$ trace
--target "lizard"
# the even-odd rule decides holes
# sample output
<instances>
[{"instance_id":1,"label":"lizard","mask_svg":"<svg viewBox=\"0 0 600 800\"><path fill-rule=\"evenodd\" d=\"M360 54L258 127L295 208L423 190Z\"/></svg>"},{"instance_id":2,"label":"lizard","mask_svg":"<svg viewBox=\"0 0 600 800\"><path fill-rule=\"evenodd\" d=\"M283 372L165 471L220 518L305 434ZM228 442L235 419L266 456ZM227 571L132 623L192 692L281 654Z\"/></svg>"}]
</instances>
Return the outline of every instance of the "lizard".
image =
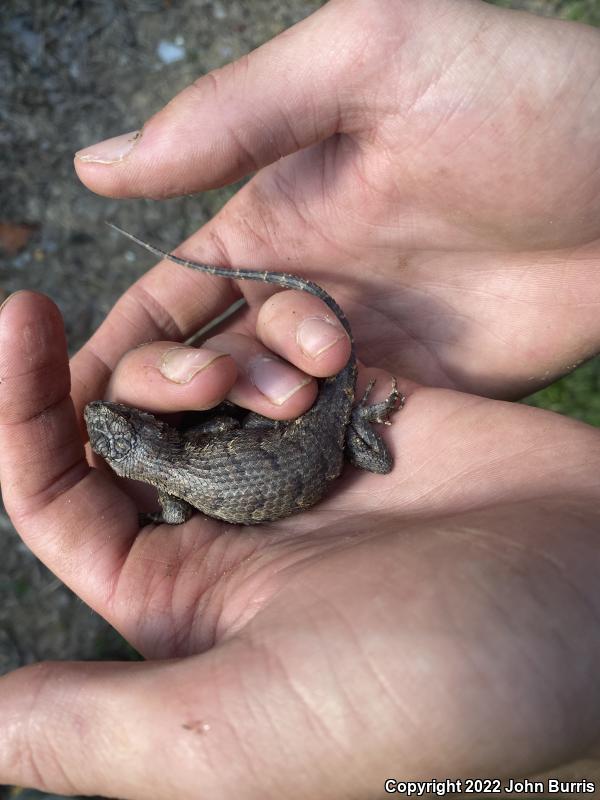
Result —
<instances>
[{"instance_id":1,"label":"lizard","mask_svg":"<svg viewBox=\"0 0 600 800\"><path fill-rule=\"evenodd\" d=\"M360 469L382 474L390 473L394 462L381 436L371 427L371 423L390 424L388 417L405 399L398 391L395 377L386 400L372 404L367 403L374 381L370 383L358 405L354 406L357 364L354 341L349 322L335 300L318 284L293 274L206 265L175 256L110 223L111 227L156 255L187 268L230 279L263 281L282 287L304 291L321 299L343 326L351 342L351 354L344 368L334 376L322 379L316 401L308 411L292 421L275 421L252 411L240 418L240 410L224 403L204 416L205 420L187 430L179 430L147 412L118 403L98 400L87 403L84 414L92 450L104 458L116 474L155 486L162 513L149 515L153 522L183 523L197 510L222 521L247 525L275 521L309 508L322 498L331 482L341 474L345 458Z\"/></svg>"}]
</instances>

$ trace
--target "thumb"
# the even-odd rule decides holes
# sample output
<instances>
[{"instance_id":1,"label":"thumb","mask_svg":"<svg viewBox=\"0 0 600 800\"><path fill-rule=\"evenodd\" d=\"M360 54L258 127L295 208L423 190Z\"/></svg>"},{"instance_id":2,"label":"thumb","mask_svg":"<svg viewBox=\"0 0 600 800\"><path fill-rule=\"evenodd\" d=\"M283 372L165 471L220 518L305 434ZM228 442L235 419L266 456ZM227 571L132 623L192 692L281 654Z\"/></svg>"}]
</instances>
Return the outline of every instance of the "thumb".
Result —
<instances>
[{"instance_id":1,"label":"thumb","mask_svg":"<svg viewBox=\"0 0 600 800\"><path fill-rule=\"evenodd\" d=\"M241 800L284 796L292 800L340 797L335 786L348 771L346 751L337 738L328 739L328 728L313 716L318 712L304 693L304 677L298 677L301 690L279 664L278 657L261 643L232 638L201 654L180 660L119 663L49 662L24 667L0 678L0 784L34 787L53 793L96 795L134 800L217 798L237 798ZM323 659L315 652L320 670L305 669L306 676L323 675ZM349 779L343 778L346 791L358 777L351 771ZM300 647L316 642L309 632ZM329 699L339 711L337 699Z\"/></svg>"},{"instance_id":2,"label":"thumb","mask_svg":"<svg viewBox=\"0 0 600 800\"><path fill-rule=\"evenodd\" d=\"M17 785L62 794L79 794L149 800L175 796L182 799L202 797L258 797L252 791L239 793L239 788L248 782L248 768L237 737L249 743L253 738L252 719L238 720L236 715L245 704L232 694L232 685L238 681L229 659L213 652L184 660L139 663L49 662L28 666L0 678L0 784ZM269 751L269 742L263 741L264 753Z\"/></svg>"},{"instance_id":3,"label":"thumb","mask_svg":"<svg viewBox=\"0 0 600 800\"><path fill-rule=\"evenodd\" d=\"M342 128L344 111L339 89L341 79L348 85L349 62L356 45L356 31L350 15L338 15L338 3L333 3L239 60L202 77L184 90L144 125L141 131L122 135L79 151L75 159L76 172L87 187L100 194L119 197L143 196L160 197L187 194L230 183L282 157L328 137Z\"/></svg>"}]
</instances>

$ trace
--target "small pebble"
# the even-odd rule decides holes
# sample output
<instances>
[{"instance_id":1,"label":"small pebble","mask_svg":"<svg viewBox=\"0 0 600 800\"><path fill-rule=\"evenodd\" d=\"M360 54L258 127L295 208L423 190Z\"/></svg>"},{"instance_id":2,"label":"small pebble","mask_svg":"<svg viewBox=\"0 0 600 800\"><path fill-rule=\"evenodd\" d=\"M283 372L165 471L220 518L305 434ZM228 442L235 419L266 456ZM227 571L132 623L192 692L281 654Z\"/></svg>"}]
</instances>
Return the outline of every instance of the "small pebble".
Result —
<instances>
[{"instance_id":1,"label":"small pebble","mask_svg":"<svg viewBox=\"0 0 600 800\"><path fill-rule=\"evenodd\" d=\"M177 37L176 41L171 42L164 40L160 41L157 48L157 53L158 57L163 63L168 64L179 61L185 58L186 54L186 50L181 41L182 41L181 37Z\"/></svg>"}]
</instances>

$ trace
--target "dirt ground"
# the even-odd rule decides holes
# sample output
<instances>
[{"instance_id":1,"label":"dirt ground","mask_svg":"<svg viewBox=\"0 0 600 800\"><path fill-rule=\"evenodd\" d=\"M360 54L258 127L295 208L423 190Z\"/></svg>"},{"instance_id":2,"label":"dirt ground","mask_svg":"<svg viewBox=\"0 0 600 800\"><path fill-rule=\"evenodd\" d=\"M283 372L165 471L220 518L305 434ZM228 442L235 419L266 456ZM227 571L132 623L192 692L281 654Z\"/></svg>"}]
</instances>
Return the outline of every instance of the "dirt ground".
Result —
<instances>
[{"instance_id":1,"label":"dirt ground","mask_svg":"<svg viewBox=\"0 0 600 800\"><path fill-rule=\"evenodd\" d=\"M6 294L23 287L43 291L55 300L63 312L70 349L75 351L98 325L122 291L153 262L104 226L108 218L150 240L159 228L161 241L176 244L212 216L231 194L232 188L169 201L113 200L95 196L78 182L72 166L73 152L84 146L138 127L176 93L196 77L240 56L322 5L318 0L140 0L134 2L66 0L3 0L0 10L0 177L0 290ZM45 659L115 659L132 657L130 647L102 620L75 597L22 544L4 514L0 526L0 675L21 665ZM499 3L551 15L576 4L597 14L599 0L580 4L533 0L529 2ZM38 793L0 787L0 796L41 797Z\"/></svg>"}]
</instances>

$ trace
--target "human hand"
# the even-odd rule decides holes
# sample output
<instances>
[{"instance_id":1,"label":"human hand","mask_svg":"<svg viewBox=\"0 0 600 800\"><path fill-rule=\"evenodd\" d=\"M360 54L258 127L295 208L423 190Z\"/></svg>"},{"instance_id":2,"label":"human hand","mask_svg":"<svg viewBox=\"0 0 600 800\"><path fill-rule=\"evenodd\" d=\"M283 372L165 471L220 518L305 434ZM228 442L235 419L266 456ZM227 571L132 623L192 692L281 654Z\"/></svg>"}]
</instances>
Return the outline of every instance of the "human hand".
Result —
<instances>
[{"instance_id":1,"label":"human hand","mask_svg":"<svg viewBox=\"0 0 600 800\"><path fill-rule=\"evenodd\" d=\"M542 413L444 391L416 390L392 428L401 458L390 477L346 476L333 496L311 512L266 529L237 531L197 518L175 530L137 530L136 506L105 474L88 470L67 393L67 366L55 311L34 295L11 298L0 317L1 402L0 469L6 503L26 542L68 583L149 657L178 660L130 665L39 665L1 680L0 780L131 797L210 795L325 797L380 791L384 777L527 772L571 758L597 739L593 634L598 603L596 580L597 434L586 427ZM474 385L501 395L520 391L522 362L540 372L590 343L598 332L580 301L593 302L586 280L594 249L560 254L560 271L550 256L546 276L554 297L578 307L578 316L563 328L573 308L565 305L556 321L562 335L538 337L548 309L522 314L522 335L508 347L489 347L492 337L477 336L477 349L457 377L446 374L473 331L482 328L510 339L506 298L496 327L491 307L454 305L439 326L446 338L418 332L404 362L382 343L376 315L400 304L389 287L393 246L369 218L361 225L363 254L372 232L371 255L351 264L353 274L336 272L342 245L323 245L323 259L317 259L318 237L330 230L311 215L302 229L293 224L304 200L330 185L317 180L335 153L345 181L357 163L342 156L355 139L343 132L334 141L301 154L263 172L185 250L191 257L280 268L286 251L277 246L295 228L297 271L322 279L348 311L366 360L440 384ZM172 325L183 339L200 317L193 280L158 267L125 297L99 334L75 361L73 378L78 413L129 348ZM454 260L438 262L435 231L422 224L432 243L424 262L410 246L410 235L390 231L407 263L400 289L433 298L432 267L445 268L442 299L445 304L474 276L463 271L470 245ZM524 244L519 230L514 244L490 245L499 262L485 272L514 290L513 279L548 300L538 279L505 256ZM417 312L404 309L391 338L397 350L424 313L424 303ZM382 254L382 288L361 287L358 279L378 248ZM349 252L362 245L348 211L365 209L340 205ZM586 240L585 227L568 220L560 226L563 245ZM284 209L276 207L287 185L295 177L305 187ZM118 167L135 191L136 163L130 159ZM465 331L447 333L450 315L465 314ZM315 206L331 218L345 185L336 183L335 202ZM538 221L532 243L555 248ZM573 285L561 271L567 262L578 277ZM499 366L500 357L514 362L509 378ZM97 357L108 366L96 378L93 367ZM433 347L433 360L423 363L425 345ZM98 181L102 166L86 164ZM220 289L205 302L221 304Z\"/></svg>"},{"instance_id":2,"label":"human hand","mask_svg":"<svg viewBox=\"0 0 600 800\"><path fill-rule=\"evenodd\" d=\"M26 543L59 576L153 662L113 664L46 663L25 668L0 679L0 782L37 786L46 790L149 799L166 797L331 798L383 795L384 780L527 774L575 757L600 740L597 681L600 548L598 544L600 433L580 423L531 408L400 382L409 400L390 430L398 462L390 476L346 474L330 497L310 511L264 528L234 528L197 516L182 526L137 528L137 507L106 473L88 468L68 390L68 361L58 310L40 294L20 293L8 299L0 314L0 475L6 507Z\"/></svg>"},{"instance_id":3,"label":"human hand","mask_svg":"<svg viewBox=\"0 0 600 800\"><path fill-rule=\"evenodd\" d=\"M600 331L596 274L599 256L600 156L596 143L600 112L596 87L600 68L600 34L594 29L495 8L486 3L427 0L417 2L338 0L241 60L196 81L146 124L141 135L127 155L128 141L91 147L75 160L79 176L93 191L119 197L177 195L222 185L262 167L225 209L186 244L185 255L200 260L295 271L324 283L349 315L363 360L430 385L448 386L498 397L514 397L534 391L597 351ZM197 298L193 276L181 277L175 288L166 277L168 266L143 279L136 307L130 301L117 328L127 349L149 338L165 320L191 333L195 320L182 312L182 294ZM259 288L241 287L254 306L265 298ZM91 345L101 353L110 349L103 332Z\"/></svg>"}]
</instances>

